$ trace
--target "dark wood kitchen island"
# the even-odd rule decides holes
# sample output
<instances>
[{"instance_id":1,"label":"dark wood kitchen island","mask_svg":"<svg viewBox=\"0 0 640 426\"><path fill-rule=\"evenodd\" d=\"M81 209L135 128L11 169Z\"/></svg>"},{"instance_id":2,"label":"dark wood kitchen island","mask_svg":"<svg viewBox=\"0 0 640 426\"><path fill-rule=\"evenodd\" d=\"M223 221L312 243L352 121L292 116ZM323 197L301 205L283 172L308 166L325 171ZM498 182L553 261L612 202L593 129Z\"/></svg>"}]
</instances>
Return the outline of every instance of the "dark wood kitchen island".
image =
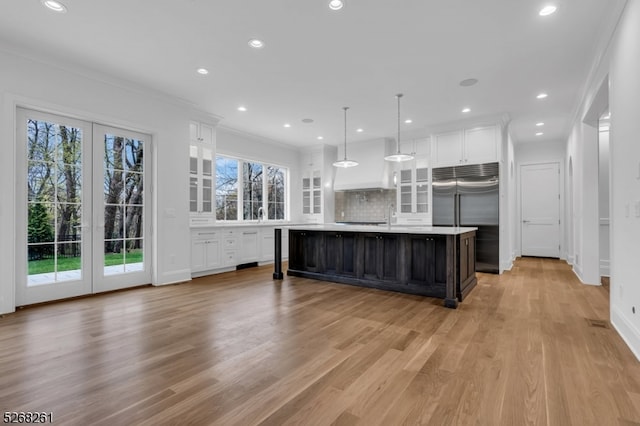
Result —
<instances>
[{"instance_id":1,"label":"dark wood kitchen island","mask_svg":"<svg viewBox=\"0 0 640 426\"><path fill-rule=\"evenodd\" d=\"M440 298L444 299L444 306L455 308L477 283L475 272L475 228L449 227L418 227L337 225L290 226L289 231L289 254L288 275Z\"/></svg>"}]
</instances>

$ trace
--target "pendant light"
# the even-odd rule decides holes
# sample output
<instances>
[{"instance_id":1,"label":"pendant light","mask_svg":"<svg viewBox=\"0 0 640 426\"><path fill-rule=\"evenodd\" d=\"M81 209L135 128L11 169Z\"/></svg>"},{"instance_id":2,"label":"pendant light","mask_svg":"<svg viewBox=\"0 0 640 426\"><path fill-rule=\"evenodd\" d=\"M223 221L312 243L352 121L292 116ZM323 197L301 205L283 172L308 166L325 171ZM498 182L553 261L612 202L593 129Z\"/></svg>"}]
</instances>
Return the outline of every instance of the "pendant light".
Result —
<instances>
[{"instance_id":1,"label":"pendant light","mask_svg":"<svg viewBox=\"0 0 640 426\"><path fill-rule=\"evenodd\" d=\"M346 146L347 146L346 142L347 134L347 111L350 107L343 107L344 113L344 159L333 163L333 166L338 167L345 168L356 167L359 163L355 161L347 159L347 150Z\"/></svg>"},{"instance_id":2,"label":"pendant light","mask_svg":"<svg viewBox=\"0 0 640 426\"><path fill-rule=\"evenodd\" d=\"M400 152L400 99L404 94L397 94L396 96L398 108L398 118L397 116L398 121L397 144L397 152L394 154L386 156L384 160L396 162L401 162L411 160L415 158L409 154L404 154Z\"/></svg>"}]
</instances>

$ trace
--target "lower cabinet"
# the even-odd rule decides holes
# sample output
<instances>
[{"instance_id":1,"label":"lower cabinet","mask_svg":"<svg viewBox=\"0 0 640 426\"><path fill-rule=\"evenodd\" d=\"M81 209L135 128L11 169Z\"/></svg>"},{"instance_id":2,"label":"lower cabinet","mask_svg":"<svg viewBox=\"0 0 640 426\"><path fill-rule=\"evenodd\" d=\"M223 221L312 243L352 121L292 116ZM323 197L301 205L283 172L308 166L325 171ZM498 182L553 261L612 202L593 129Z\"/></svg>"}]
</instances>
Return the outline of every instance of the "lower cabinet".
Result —
<instances>
[{"instance_id":1,"label":"lower cabinet","mask_svg":"<svg viewBox=\"0 0 640 426\"><path fill-rule=\"evenodd\" d=\"M195 232L192 238L191 267L192 272L196 272L219 268L222 266L221 251L221 240L218 232L210 232L205 231L201 232Z\"/></svg>"},{"instance_id":2,"label":"lower cabinet","mask_svg":"<svg viewBox=\"0 0 640 426\"><path fill-rule=\"evenodd\" d=\"M325 271L328 274L351 276L356 276L356 238L352 233L330 232L325 235L324 247Z\"/></svg>"},{"instance_id":3,"label":"lower cabinet","mask_svg":"<svg viewBox=\"0 0 640 426\"><path fill-rule=\"evenodd\" d=\"M262 226L244 227L233 226L223 227L224 226L192 229L191 258L191 272L200 275L204 275L208 272L221 272L230 270L238 265L255 262L274 262L274 244L275 240L274 233L275 226ZM282 253L282 259L286 259L288 255L288 231L283 228L281 241Z\"/></svg>"},{"instance_id":4,"label":"lower cabinet","mask_svg":"<svg viewBox=\"0 0 640 426\"><path fill-rule=\"evenodd\" d=\"M438 297L445 297L445 286L447 278L446 245L446 237L437 237L422 235L409 235L407 243L407 250L410 252L405 257L407 265L407 284L431 290Z\"/></svg>"},{"instance_id":5,"label":"lower cabinet","mask_svg":"<svg viewBox=\"0 0 640 426\"><path fill-rule=\"evenodd\" d=\"M360 268L357 275L367 279L371 279L383 281L399 281L401 278L399 264L401 258L400 254L400 236L395 234L375 233L365 233L360 234L361 254L358 259Z\"/></svg>"}]
</instances>

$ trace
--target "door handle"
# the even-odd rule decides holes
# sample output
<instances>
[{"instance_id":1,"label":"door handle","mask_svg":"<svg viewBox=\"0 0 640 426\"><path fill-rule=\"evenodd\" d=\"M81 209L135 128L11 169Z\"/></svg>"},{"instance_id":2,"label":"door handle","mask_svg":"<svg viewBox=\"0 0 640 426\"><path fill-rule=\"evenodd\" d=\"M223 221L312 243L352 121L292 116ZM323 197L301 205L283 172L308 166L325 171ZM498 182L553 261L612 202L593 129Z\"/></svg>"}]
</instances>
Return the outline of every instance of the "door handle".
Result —
<instances>
[{"instance_id":1,"label":"door handle","mask_svg":"<svg viewBox=\"0 0 640 426\"><path fill-rule=\"evenodd\" d=\"M530 223L530 221L528 220L522 220L522 223Z\"/></svg>"}]
</instances>

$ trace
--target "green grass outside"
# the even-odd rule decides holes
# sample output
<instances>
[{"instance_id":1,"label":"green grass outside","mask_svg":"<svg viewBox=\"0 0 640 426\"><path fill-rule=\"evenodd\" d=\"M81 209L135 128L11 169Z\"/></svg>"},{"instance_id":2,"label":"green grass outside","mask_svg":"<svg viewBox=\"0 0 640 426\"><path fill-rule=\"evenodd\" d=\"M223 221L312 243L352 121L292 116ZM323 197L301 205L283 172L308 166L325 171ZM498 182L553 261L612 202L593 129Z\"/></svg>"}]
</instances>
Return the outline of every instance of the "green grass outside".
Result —
<instances>
[{"instance_id":1,"label":"green grass outside","mask_svg":"<svg viewBox=\"0 0 640 426\"><path fill-rule=\"evenodd\" d=\"M126 253L126 263L123 253L109 253L104 256L104 266L109 266L135 263L139 263L143 261L142 250L135 250L130 252ZM50 273L55 271L54 258L48 259L29 261L28 264L28 274L31 275L45 273ZM62 257L57 259L57 271L60 272L72 270L77 270L81 269L81 257Z\"/></svg>"}]
</instances>

